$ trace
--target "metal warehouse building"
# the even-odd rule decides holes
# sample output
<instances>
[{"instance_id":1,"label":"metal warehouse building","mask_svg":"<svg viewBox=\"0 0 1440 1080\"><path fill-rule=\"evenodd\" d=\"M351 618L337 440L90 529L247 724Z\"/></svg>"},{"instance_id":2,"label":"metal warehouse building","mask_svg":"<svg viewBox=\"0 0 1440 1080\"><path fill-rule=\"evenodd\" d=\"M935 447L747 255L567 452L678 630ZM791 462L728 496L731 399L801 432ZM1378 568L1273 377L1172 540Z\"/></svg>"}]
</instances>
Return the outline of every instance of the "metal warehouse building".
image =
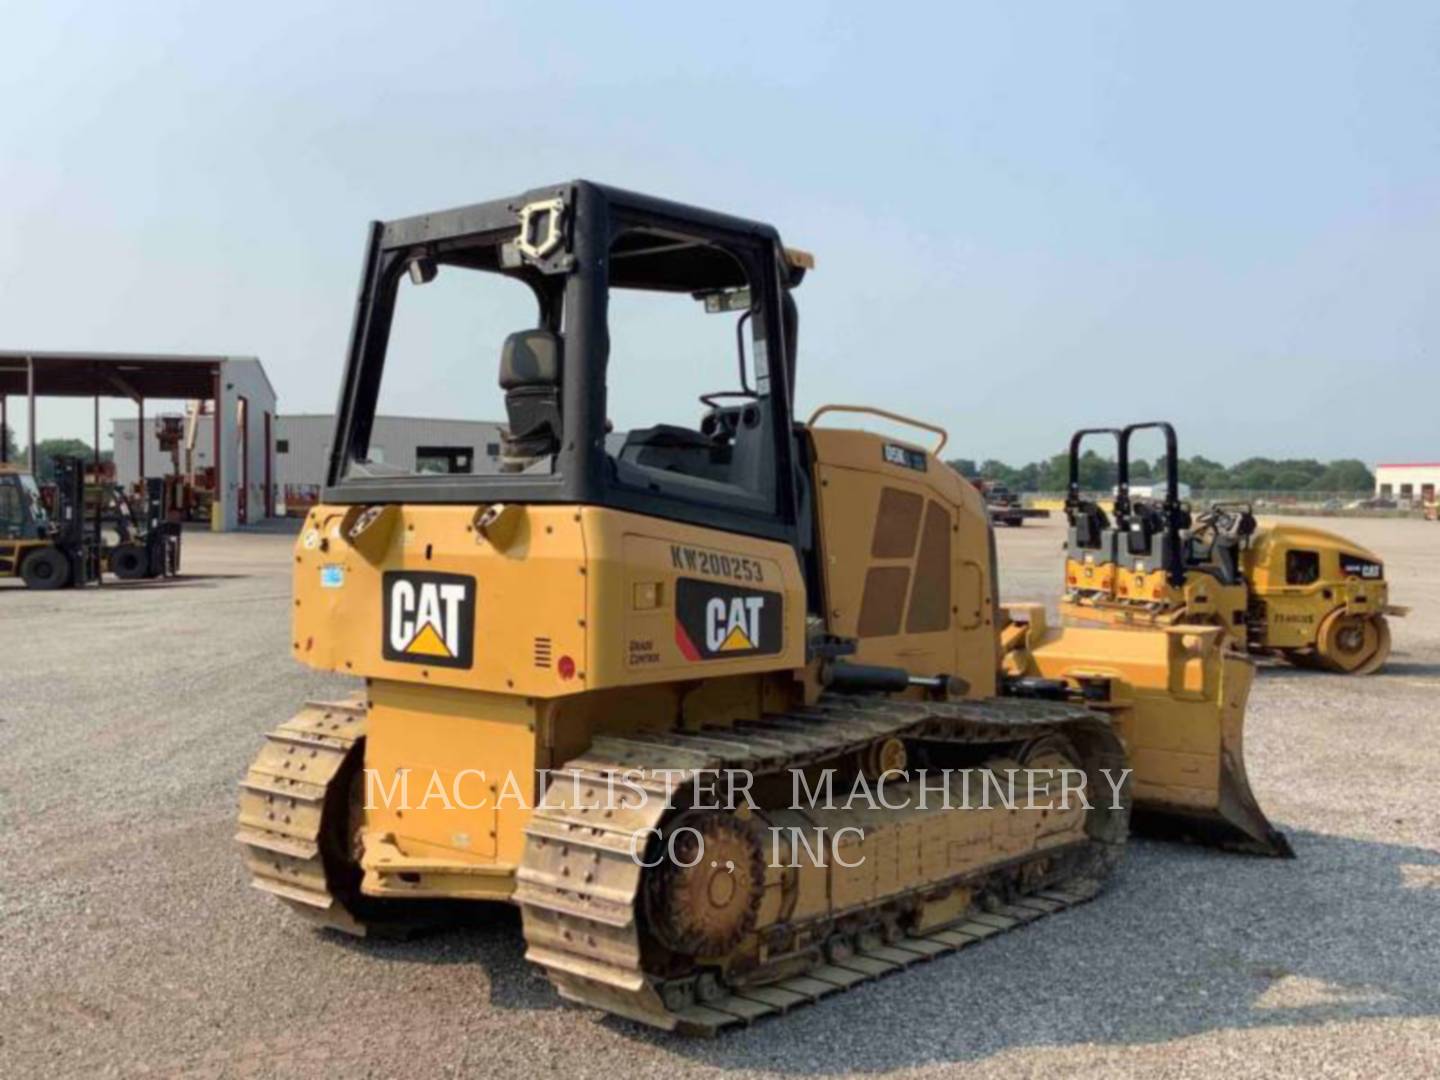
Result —
<instances>
[{"instance_id":1,"label":"metal warehouse building","mask_svg":"<svg viewBox=\"0 0 1440 1080\"><path fill-rule=\"evenodd\" d=\"M406 470L446 473L497 472L500 445L499 423L377 415L371 437L371 459ZM289 511L315 503L323 487L334 426L334 414L277 415L274 426L274 495L280 507ZM127 483L138 475L136 421L128 419L114 421L114 441L119 479ZM145 458L147 474L161 476L169 467L169 457L161 454L150 430ZM196 444L202 450L212 444L212 417L200 416ZM209 464L203 453L196 459L199 465Z\"/></svg>"},{"instance_id":2,"label":"metal warehouse building","mask_svg":"<svg viewBox=\"0 0 1440 1080\"><path fill-rule=\"evenodd\" d=\"M1440 488L1440 463L1384 463L1376 465L1376 497L1395 500L1401 504L1422 505L1433 505L1436 500L1436 493Z\"/></svg>"},{"instance_id":3,"label":"metal warehouse building","mask_svg":"<svg viewBox=\"0 0 1440 1080\"><path fill-rule=\"evenodd\" d=\"M129 399L135 406L136 418L115 422L113 448L118 479L128 484L142 475L158 477L174 471L171 456L161 451L153 429L153 417L166 413L163 406L192 401L209 413L203 435L193 444L196 466L213 469L215 492L213 527L223 530L258 521L271 515L274 459L271 450L277 397L260 361L255 357L177 354L128 354L85 352L0 352L0 424L6 423L10 396L25 396L31 459L44 432L37 432L36 399L50 397L93 398L96 444L101 441L100 400ZM143 444L135 433L144 428L149 438ZM217 412L222 419L217 431L212 418Z\"/></svg>"},{"instance_id":4,"label":"metal warehouse building","mask_svg":"<svg viewBox=\"0 0 1440 1080\"><path fill-rule=\"evenodd\" d=\"M495 473L498 469L501 424L491 422L378 415L375 419L371 435L370 460L413 472L460 473ZM287 507L302 506L315 502L324 483L335 420L333 414L293 414L278 418L277 453L281 491Z\"/></svg>"}]
</instances>

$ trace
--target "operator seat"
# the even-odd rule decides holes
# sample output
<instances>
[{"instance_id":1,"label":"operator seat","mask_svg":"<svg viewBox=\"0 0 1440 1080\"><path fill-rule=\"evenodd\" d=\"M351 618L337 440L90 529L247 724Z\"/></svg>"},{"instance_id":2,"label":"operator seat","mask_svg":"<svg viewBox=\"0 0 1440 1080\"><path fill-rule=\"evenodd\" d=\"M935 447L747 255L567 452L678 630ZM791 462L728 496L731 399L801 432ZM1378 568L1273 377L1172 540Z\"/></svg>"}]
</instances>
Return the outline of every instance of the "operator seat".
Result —
<instances>
[{"instance_id":1,"label":"operator seat","mask_svg":"<svg viewBox=\"0 0 1440 1080\"><path fill-rule=\"evenodd\" d=\"M1079 549L1096 550L1102 547L1104 534L1111 529L1110 518L1099 505L1091 501L1081 501L1070 513L1070 524L1071 528L1070 547Z\"/></svg>"},{"instance_id":2,"label":"operator seat","mask_svg":"<svg viewBox=\"0 0 1440 1080\"><path fill-rule=\"evenodd\" d=\"M1163 531L1164 523L1159 508L1154 504L1147 501L1136 500L1132 505L1132 512L1127 535L1127 554L1135 557L1146 558L1152 555L1154 537Z\"/></svg>"},{"instance_id":3,"label":"operator seat","mask_svg":"<svg viewBox=\"0 0 1440 1080\"><path fill-rule=\"evenodd\" d=\"M501 471L520 471L533 460L553 454L559 449L562 426L559 395L563 360L563 342L560 335L548 330L532 329L509 334L504 343L498 383L504 392L508 426L502 430Z\"/></svg>"},{"instance_id":4,"label":"operator seat","mask_svg":"<svg viewBox=\"0 0 1440 1080\"><path fill-rule=\"evenodd\" d=\"M1229 529L1216 529L1209 554L1216 568L1217 579L1224 585L1239 585L1245 580L1240 567L1240 552L1257 529L1256 520L1249 511L1245 509L1232 519L1233 523Z\"/></svg>"}]
</instances>

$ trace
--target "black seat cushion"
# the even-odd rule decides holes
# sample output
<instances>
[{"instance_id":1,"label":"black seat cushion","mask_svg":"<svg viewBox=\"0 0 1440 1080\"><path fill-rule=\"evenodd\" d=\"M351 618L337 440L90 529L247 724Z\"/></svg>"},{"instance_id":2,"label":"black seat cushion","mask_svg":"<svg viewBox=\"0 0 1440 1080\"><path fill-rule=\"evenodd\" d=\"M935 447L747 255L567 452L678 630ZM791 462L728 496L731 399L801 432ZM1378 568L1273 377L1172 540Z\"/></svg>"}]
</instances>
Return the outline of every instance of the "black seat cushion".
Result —
<instances>
[{"instance_id":1,"label":"black seat cushion","mask_svg":"<svg viewBox=\"0 0 1440 1080\"><path fill-rule=\"evenodd\" d=\"M562 424L559 398L563 348L560 336L550 331L537 329L512 333L505 340L502 351L499 384L504 391L508 426L502 433L502 457L514 468L517 461L555 453L559 446Z\"/></svg>"},{"instance_id":2,"label":"black seat cushion","mask_svg":"<svg viewBox=\"0 0 1440 1080\"><path fill-rule=\"evenodd\" d=\"M499 380L500 387L506 391L535 386L558 386L561 378L563 348L560 336L548 330L532 329L509 334L503 345Z\"/></svg>"}]
</instances>

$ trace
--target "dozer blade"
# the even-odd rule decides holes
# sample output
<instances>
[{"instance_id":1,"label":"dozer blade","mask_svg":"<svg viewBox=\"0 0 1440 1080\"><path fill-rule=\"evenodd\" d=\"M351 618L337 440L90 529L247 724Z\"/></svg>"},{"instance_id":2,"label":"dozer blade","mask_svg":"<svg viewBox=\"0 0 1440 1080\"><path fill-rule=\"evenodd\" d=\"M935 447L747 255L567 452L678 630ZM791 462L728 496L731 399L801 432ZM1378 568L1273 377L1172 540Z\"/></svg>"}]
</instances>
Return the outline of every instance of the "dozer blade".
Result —
<instances>
[{"instance_id":1,"label":"dozer blade","mask_svg":"<svg viewBox=\"0 0 1440 1080\"><path fill-rule=\"evenodd\" d=\"M1027 633L1007 635L1007 665L1012 672L1093 685L1099 680L1109 680L1109 702L1098 705L1110 711L1127 749L1133 788L1133 831L1265 856L1294 857L1288 838L1268 821L1251 790L1242 753L1245 707L1254 674L1253 662L1225 647L1221 628L1193 625L1127 630L1084 627L1046 630L1042 614L1026 609L1031 621Z\"/></svg>"}]
</instances>

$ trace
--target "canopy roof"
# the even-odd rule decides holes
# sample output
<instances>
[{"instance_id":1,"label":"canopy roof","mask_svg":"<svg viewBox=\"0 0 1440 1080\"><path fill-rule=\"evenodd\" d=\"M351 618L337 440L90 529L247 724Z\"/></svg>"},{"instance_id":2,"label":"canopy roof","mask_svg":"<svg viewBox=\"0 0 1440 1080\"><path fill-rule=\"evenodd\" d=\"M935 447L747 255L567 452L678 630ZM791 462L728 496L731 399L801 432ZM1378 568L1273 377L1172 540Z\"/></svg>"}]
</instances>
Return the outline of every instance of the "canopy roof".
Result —
<instances>
[{"instance_id":1,"label":"canopy roof","mask_svg":"<svg viewBox=\"0 0 1440 1080\"><path fill-rule=\"evenodd\" d=\"M27 362L34 360L36 396L103 397L170 399L204 399L213 397L216 373L226 357L210 356L94 353L0 351L0 395L26 395L28 388Z\"/></svg>"}]
</instances>

